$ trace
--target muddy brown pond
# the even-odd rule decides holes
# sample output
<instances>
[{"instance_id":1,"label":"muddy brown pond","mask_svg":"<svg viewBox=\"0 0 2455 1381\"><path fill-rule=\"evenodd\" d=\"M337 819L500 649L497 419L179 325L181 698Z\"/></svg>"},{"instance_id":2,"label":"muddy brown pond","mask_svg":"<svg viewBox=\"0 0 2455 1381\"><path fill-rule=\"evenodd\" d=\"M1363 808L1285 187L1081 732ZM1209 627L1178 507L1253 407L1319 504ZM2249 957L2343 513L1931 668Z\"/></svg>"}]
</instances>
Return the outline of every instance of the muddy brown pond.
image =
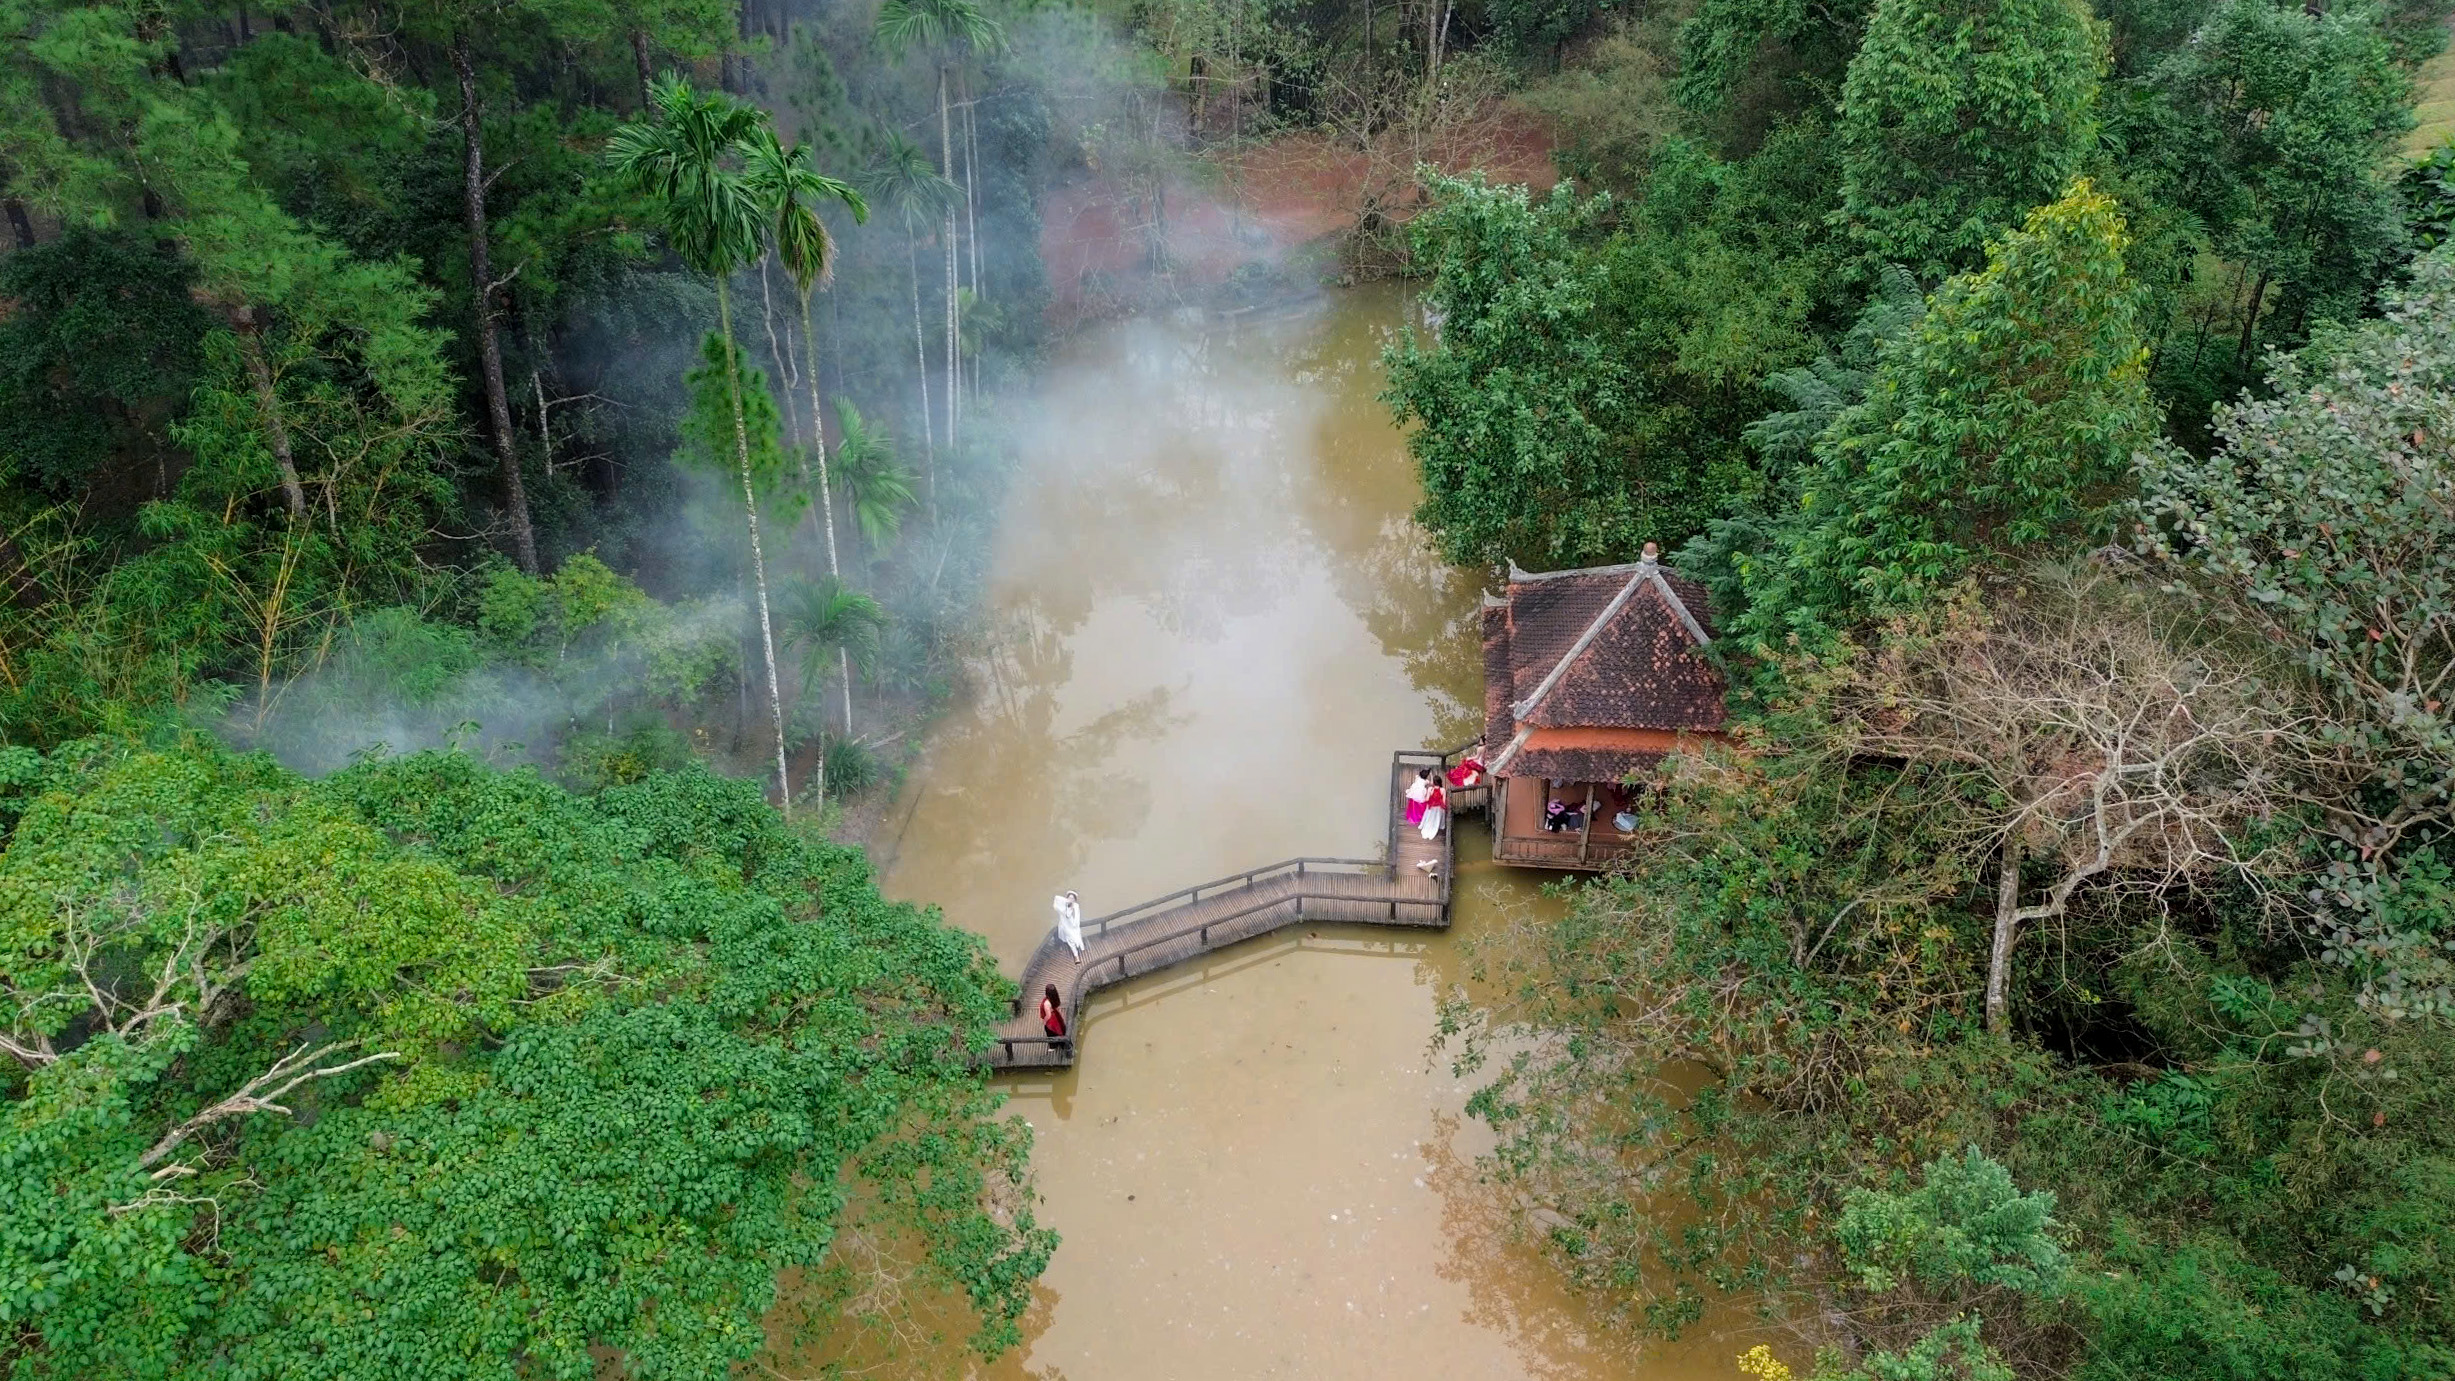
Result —
<instances>
[{"instance_id":1,"label":"muddy brown pond","mask_svg":"<svg viewBox=\"0 0 2455 1381\"><path fill-rule=\"evenodd\" d=\"M1390 751L1467 740L1481 717L1474 582L1442 566L1410 518L1418 485L1379 392L1378 347L1408 309L1398 292L1361 289L1256 320L1138 320L1088 332L1049 366L1038 409L1016 423L1023 457L994 553L991 624L968 701L938 723L876 846L889 895L942 906L950 921L984 934L1010 974L1047 930L1051 893L1076 888L1091 915L1292 855L1374 856L1382 837ZM1487 1134L1460 1111L1470 1090L1430 1048L1439 998L1461 980L1458 941L1559 904L1539 892L1546 875L1497 869L1473 824L1462 837L1453 931L1432 936L1305 926L1101 994L1078 1019L1084 1056L1071 1072L1001 1081L1035 1131L1041 1219L1064 1234L1019 1349L987 1374L1092 1381L1257 1377L1730 1378L1737 1344L1711 1337L1643 1350L1601 1335L1532 1249L1509 1241L1501 1203L1474 1171ZM884 1364L886 1375L962 1368L957 1352Z\"/></svg>"}]
</instances>

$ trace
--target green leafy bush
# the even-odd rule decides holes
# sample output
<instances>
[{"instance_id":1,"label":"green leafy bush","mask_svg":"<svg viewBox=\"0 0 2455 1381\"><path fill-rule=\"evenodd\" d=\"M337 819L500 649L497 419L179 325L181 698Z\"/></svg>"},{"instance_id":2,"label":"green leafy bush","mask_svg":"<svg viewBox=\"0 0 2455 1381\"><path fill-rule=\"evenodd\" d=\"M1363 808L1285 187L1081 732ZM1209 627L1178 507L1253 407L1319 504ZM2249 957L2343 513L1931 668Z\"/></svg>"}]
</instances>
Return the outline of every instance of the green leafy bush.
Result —
<instances>
[{"instance_id":1,"label":"green leafy bush","mask_svg":"<svg viewBox=\"0 0 2455 1381\"><path fill-rule=\"evenodd\" d=\"M2021 1194L2007 1169L1971 1145L1958 1157L1931 1161L1920 1186L1903 1194L1864 1189L1848 1195L1834 1232L1846 1262L1862 1288L1881 1293L1909 1283L1932 1293L1991 1286L2047 1298L2062 1291L2069 1269L2066 1254L2054 1235L2054 1195L2047 1191Z\"/></svg>"},{"instance_id":2,"label":"green leafy bush","mask_svg":"<svg viewBox=\"0 0 2455 1381\"><path fill-rule=\"evenodd\" d=\"M608 1350L639 1376L715 1375L759 1350L782 1271L824 1274L847 1193L924 1247L927 1278L968 1295L985 1351L1005 1347L1055 1238L1035 1223L1026 1193L1028 1128L1002 1117L971 1062L1009 994L978 940L877 895L863 855L789 834L753 788L693 769L650 773L587 797L450 752L368 759L319 783L194 739L156 751L92 740L53 753L0 858L0 972L13 1000L6 1047L16 1057L0 1132L0 1298L20 1375L97 1378L203 1373L240 1354L263 1376L593 1376Z\"/></svg>"},{"instance_id":3,"label":"green leafy bush","mask_svg":"<svg viewBox=\"0 0 2455 1381\"><path fill-rule=\"evenodd\" d=\"M875 785L884 778L885 772L877 754L865 741L830 735L826 740L827 788L829 796L846 797L855 795Z\"/></svg>"}]
</instances>

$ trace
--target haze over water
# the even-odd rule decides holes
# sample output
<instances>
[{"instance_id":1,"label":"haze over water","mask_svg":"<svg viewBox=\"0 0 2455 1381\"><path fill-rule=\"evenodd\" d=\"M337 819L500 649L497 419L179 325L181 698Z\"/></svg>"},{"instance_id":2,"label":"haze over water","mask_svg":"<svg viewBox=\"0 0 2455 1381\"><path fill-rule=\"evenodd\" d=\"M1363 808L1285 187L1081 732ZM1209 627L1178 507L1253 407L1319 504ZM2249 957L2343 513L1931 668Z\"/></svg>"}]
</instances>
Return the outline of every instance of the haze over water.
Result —
<instances>
[{"instance_id":1,"label":"haze over water","mask_svg":"<svg viewBox=\"0 0 2455 1381\"><path fill-rule=\"evenodd\" d=\"M1368 289L1244 325L1137 320L1089 332L1050 366L1000 533L978 693L940 722L876 846L888 895L942 905L951 922L984 933L1010 973L1048 927L1050 894L1072 886L1092 915L1291 855L1375 856L1391 750L1463 742L1481 719L1475 585L1440 563L1408 516L1419 494L1400 438L1379 401L1378 346L1406 309L1398 293ZM1636 1356L1599 1336L1530 1250L1507 1243L1497 1201L1472 1170L1486 1137L1460 1114L1468 1091L1429 1050L1439 996L1461 978L1456 941L1550 902L1530 875L1494 869L1470 826L1451 934L1419 936L1322 926L1286 932L1102 995L1082 1021L1084 1061L1071 1073L1009 1083L1014 1109L1036 1127L1041 1219L1064 1234L1020 1351L992 1373L1102 1381L1255 1377L1729 1378L1738 1344L1702 1339Z\"/></svg>"}]
</instances>

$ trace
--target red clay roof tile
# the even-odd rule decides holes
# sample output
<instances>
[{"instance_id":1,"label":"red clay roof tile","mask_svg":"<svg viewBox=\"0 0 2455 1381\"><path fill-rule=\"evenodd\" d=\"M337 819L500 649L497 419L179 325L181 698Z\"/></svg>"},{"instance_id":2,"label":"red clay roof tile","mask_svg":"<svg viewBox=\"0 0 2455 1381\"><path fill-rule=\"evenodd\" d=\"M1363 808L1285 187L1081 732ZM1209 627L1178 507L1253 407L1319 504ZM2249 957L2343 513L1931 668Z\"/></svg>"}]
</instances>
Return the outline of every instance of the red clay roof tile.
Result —
<instances>
[{"instance_id":1,"label":"red clay roof tile","mask_svg":"<svg viewBox=\"0 0 2455 1381\"><path fill-rule=\"evenodd\" d=\"M1695 582L1648 562L1532 576L1513 571L1505 600L1494 602L1484 613L1488 751L1499 755L1508 739L1527 727L1617 727L1691 731L1715 731L1726 721L1725 682L1704 654L1698 634L1712 635L1704 592ZM1522 752L1510 771L1535 773Z\"/></svg>"}]
</instances>

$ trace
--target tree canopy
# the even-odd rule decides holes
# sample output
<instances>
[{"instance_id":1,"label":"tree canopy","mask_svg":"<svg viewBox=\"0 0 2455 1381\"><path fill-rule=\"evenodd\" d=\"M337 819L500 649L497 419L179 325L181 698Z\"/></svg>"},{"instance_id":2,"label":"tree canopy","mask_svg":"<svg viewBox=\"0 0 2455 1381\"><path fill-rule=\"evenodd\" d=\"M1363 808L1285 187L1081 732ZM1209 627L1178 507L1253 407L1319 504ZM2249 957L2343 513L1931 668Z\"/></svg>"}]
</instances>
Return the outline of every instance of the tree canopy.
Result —
<instances>
[{"instance_id":1,"label":"tree canopy","mask_svg":"<svg viewBox=\"0 0 2455 1381\"><path fill-rule=\"evenodd\" d=\"M986 1350L1004 1346L1053 1241L1021 1198L1028 1129L999 1118L969 1059L1003 1009L1000 982L978 941L876 894L861 854L787 834L753 789L690 768L585 797L448 752L369 760L317 783L192 738L152 749L89 740L11 762L13 832L0 864L11 1019L6 1043L26 1069L10 1111L9 1221L0 1307L27 1340L17 1364L36 1375L143 1376L228 1366L267 1376L596 1374L595 1348L616 1348L641 1375L704 1376L757 1350L782 1270L819 1267L851 1193L875 1200L928 1244L930 1270L971 1296Z\"/></svg>"},{"instance_id":2,"label":"tree canopy","mask_svg":"<svg viewBox=\"0 0 2455 1381\"><path fill-rule=\"evenodd\" d=\"M1836 133L1841 147L1841 225L1867 256L1879 262L1901 264L1928 278L1977 266L1987 242L2019 225L2032 209L2056 198L2082 166L2096 137L2094 105L2104 61L2102 42L2086 8L2072 0L1878 0L1845 78Z\"/></svg>"},{"instance_id":3,"label":"tree canopy","mask_svg":"<svg viewBox=\"0 0 2455 1381\"><path fill-rule=\"evenodd\" d=\"M1570 889L1567 914L1485 936L1443 1027L1497 1145L1481 1166L1574 1288L1632 1332L1679 1332L1738 1295L1789 1330L1736 1359L1757 1380L2424 1377L2455 1367L2443 1240L2455 1220L2442 1072L2455 1052L2453 685L2449 614L2447 149L2402 148L2442 35L2419 9L2147 0L1811 5L1708 0L1681 15L1596 18L1526 105L1560 121L1560 184L1541 194L1430 174L1413 232L1426 321L1388 351L1391 402L1427 488L1419 517L1444 555L1488 573L1626 562L1657 542L1709 590L1733 720L1633 779L1635 832L1618 873Z\"/></svg>"},{"instance_id":4,"label":"tree canopy","mask_svg":"<svg viewBox=\"0 0 2455 1381\"><path fill-rule=\"evenodd\" d=\"M1424 298L1438 314L1435 337L1399 340L1387 353L1390 403L1405 422L1427 493L1420 515L1453 561L1550 567L1586 563L1701 526L1721 502L1752 487L1753 467L1736 429L1764 406L1755 378L1809 354L1817 254L1780 215L1812 176L1784 175L1776 157L1736 170L1672 150L1655 173L1656 200L1640 208L1562 184L1539 201L1520 188L1435 179L1435 206L1411 227L1431 276Z\"/></svg>"},{"instance_id":5,"label":"tree canopy","mask_svg":"<svg viewBox=\"0 0 2455 1381\"><path fill-rule=\"evenodd\" d=\"M914 1290L950 1292L980 1354L1004 1350L1056 1239L1035 1220L1027 1134L983 1080L975 1047L1010 999L977 939L881 895L859 849L733 776L803 755L829 672L874 677L878 722L913 723L949 692L981 564L961 542L998 498L993 447L944 448L948 501L898 531L897 474L871 475L867 547L832 590L831 657L785 679L751 642L770 561L794 590L833 567L834 515L798 522L828 488L826 416L868 408L872 449L917 414L901 229L865 230L854 150L938 110L935 74L876 71L867 23L693 0L196 9L68 0L0 2L0 644L0 984L6 984L0 1362L21 1377L718 1375L799 1323L836 1337L883 1272L858 1231L910 1252ZM961 165L921 169L966 205L961 271L908 286L947 305L946 359L970 397L1037 346L1040 313L961 320L958 304L1038 291L1037 239L1011 235L1053 122L1049 81L984 49ZM694 469L731 481L729 511L705 503Z\"/></svg>"},{"instance_id":6,"label":"tree canopy","mask_svg":"<svg viewBox=\"0 0 2455 1381\"><path fill-rule=\"evenodd\" d=\"M1955 582L1981 559L2001 559L2103 535L2133 448L2154 435L2135 292L2124 271L2125 230L2112 200L2083 181L1989 248L1985 270L1946 283L1913 330L1880 348L1864 400L1836 416L1815 444L1817 464L1800 482L1798 511L1784 532L1787 551L1752 568L1744 628L1769 646L1855 610L1896 605Z\"/></svg>"}]
</instances>

